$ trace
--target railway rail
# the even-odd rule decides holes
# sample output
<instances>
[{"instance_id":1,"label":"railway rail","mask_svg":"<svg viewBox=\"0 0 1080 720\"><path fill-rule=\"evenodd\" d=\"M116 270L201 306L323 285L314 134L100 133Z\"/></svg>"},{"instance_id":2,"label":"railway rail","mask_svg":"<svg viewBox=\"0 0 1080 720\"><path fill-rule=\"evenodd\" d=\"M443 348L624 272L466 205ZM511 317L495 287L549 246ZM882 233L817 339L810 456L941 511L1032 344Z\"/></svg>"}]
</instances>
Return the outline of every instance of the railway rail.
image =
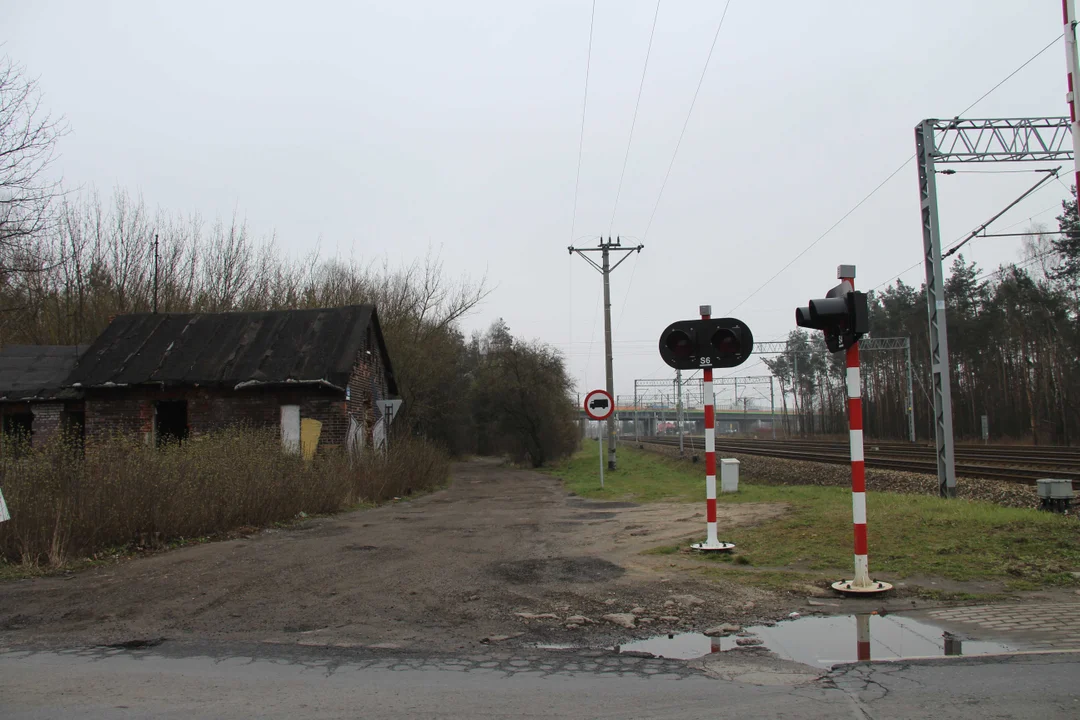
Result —
<instances>
[{"instance_id":1,"label":"railway rail","mask_svg":"<svg viewBox=\"0 0 1080 720\"><path fill-rule=\"evenodd\" d=\"M957 475L962 477L983 478L1034 485L1037 479L1050 477L1071 480L1075 489L1080 486L1080 448L957 445L954 449ZM849 464L850 460L848 443L841 442L804 440L728 440L717 436L716 451L833 464ZM937 475L937 467L934 447L906 443L865 441L864 446L865 463L867 467ZM684 447L691 452L704 452L704 436L684 436ZM678 446L678 437L661 436L644 438L639 441L669 446Z\"/></svg>"}]
</instances>

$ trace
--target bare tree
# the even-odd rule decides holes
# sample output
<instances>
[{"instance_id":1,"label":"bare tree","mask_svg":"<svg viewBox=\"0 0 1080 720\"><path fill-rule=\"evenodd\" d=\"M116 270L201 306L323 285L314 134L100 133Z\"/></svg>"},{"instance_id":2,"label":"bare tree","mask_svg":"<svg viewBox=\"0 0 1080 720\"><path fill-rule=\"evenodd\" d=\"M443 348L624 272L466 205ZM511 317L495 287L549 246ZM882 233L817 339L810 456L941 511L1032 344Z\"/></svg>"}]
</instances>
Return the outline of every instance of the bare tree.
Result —
<instances>
[{"instance_id":1,"label":"bare tree","mask_svg":"<svg viewBox=\"0 0 1080 720\"><path fill-rule=\"evenodd\" d=\"M35 81L26 77L23 69L6 56L0 58L0 276L16 270L34 270L33 242L49 224L52 203L60 193L60 183L49 176L48 169L55 157L57 140L68 131L63 119L55 117L42 107L41 94Z\"/></svg>"}]
</instances>

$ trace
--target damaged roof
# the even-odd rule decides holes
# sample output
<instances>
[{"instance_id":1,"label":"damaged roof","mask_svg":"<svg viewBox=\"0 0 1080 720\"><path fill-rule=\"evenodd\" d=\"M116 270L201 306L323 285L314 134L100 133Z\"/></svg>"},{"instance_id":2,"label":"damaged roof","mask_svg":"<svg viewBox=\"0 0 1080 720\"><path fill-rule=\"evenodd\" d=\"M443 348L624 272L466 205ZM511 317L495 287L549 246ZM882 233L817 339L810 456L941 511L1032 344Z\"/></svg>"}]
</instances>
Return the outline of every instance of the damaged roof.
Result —
<instances>
[{"instance_id":1,"label":"damaged roof","mask_svg":"<svg viewBox=\"0 0 1080 720\"><path fill-rule=\"evenodd\" d=\"M234 388L264 384L313 383L344 390L358 352L366 350L369 327L382 360L391 394L398 394L374 305L357 305L336 308L250 312L133 314L117 316L89 348L64 385L82 388L150 384L169 386L214 386Z\"/></svg>"},{"instance_id":2,"label":"damaged roof","mask_svg":"<svg viewBox=\"0 0 1080 720\"><path fill-rule=\"evenodd\" d=\"M80 354L87 349L87 345L10 345L0 349L0 401L16 401L70 399L77 397L78 392L63 389L64 382L78 361Z\"/></svg>"}]
</instances>

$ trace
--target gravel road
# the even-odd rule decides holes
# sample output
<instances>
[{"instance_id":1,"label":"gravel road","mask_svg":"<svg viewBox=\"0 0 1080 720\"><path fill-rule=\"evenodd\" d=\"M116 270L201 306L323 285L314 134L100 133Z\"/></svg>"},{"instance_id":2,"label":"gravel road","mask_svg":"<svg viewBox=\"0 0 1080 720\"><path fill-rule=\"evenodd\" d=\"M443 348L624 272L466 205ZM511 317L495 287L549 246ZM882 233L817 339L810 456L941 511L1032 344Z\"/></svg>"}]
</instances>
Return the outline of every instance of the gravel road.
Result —
<instances>
[{"instance_id":1,"label":"gravel road","mask_svg":"<svg viewBox=\"0 0 1080 720\"><path fill-rule=\"evenodd\" d=\"M700 629L722 621L745 622L780 617L790 610L790 601L752 588L705 579L686 565L692 558L640 554L648 548L704 534L704 505L594 502L568 495L559 480L539 473L509 468L489 459L455 464L449 488L411 501L332 517L311 519L288 529L268 529L248 537L182 548L72 574L0 583L0 642L10 645L63 646L103 644L151 645L159 639L237 641L441 651L496 645L511 647L536 643L604 643L676 629ZM783 504L722 505L720 529L776 517L786 511ZM625 628L601 617L621 613Z\"/></svg>"}]
</instances>

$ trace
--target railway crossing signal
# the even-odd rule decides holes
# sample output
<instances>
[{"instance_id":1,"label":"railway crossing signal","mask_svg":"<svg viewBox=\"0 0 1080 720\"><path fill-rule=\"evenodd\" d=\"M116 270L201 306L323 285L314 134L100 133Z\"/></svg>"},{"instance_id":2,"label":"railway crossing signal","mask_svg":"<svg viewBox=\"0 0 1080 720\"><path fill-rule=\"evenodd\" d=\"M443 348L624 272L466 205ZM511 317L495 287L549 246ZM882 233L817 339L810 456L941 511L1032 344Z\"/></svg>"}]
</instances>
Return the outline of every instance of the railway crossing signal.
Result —
<instances>
[{"instance_id":1,"label":"railway crossing signal","mask_svg":"<svg viewBox=\"0 0 1080 720\"><path fill-rule=\"evenodd\" d=\"M742 364L753 352L753 335L746 323L734 318L704 318L699 320L687 320L674 322L662 332L659 341L660 354L665 363L678 370L690 370L735 367Z\"/></svg>"},{"instance_id":2,"label":"railway crossing signal","mask_svg":"<svg viewBox=\"0 0 1080 720\"><path fill-rule=\"evenodd\" d=\"M867 294L853 290L852 282L845 278L840 284L828 291L825 298L809 300L809 306L797 308L795 313L797 326L823 330L827 347L833 353L853 347L860 338L869 331Z\"/></svg>"},{"instance_id":3,"label":"railway crossing signal","mask_svg":"<svg viewBox=\"0 0 1080 720\"><path fill-rule=\"evenodd\" d=\"M735 367L743 363L753 351L753 337L749 328L739 320L732 318L711 318L711 306L702 304L699 308L700 320L677 321L668 326L660 336L659 351L665 363L678 370L701 369L703 377L707 518L707 537L704 542L692 544L692 548L702 551L731 551L735 544L719 541L717 534L717 511L715 466L715 420L713 386L713 368Z\"/></svg>"},{"instance_id":4,"label":"railway crossing signal","mask_svg":"<svg viewBox=\"0 0 1080 720\"><path fill-rule=\"evenodd\" d=\"M853 510L854 550L854 576L852 580L842 580L832 584L833 589L843 593L858 594L873 594L892 590L892 585L882 581L872 581L869 576L865 474L859 345L859 338L868 331L866 295L854 291L855 265L840 265L836 271L841 283L829 291L826 298L811 300L808 307L796 309L796 321L799 326L824 330L829 351L845 350L846 382L848 401Z\"/></svg>"}]
</instances>

